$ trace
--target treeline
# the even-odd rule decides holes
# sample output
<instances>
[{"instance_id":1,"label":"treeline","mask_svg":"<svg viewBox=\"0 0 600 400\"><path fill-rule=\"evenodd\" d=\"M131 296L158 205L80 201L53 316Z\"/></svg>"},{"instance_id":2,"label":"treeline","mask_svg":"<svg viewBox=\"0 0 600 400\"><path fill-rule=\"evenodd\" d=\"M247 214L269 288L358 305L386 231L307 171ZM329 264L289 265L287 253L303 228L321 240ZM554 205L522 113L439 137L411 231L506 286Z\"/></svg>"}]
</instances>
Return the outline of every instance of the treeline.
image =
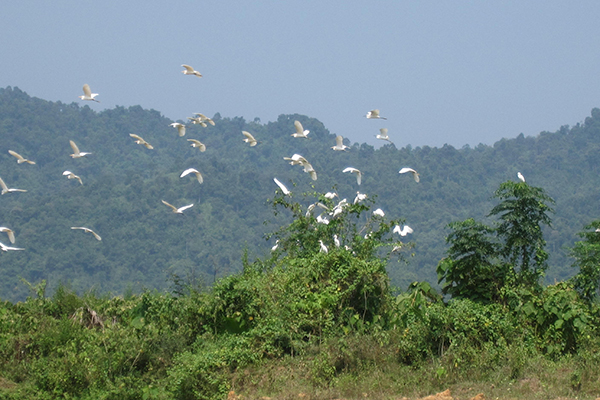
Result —
<instances>
[{"instance_id":1,"label":"treeline","mask_svg":"<svg viewBox=\"0 0 600 400\"><path fill-rule=\"evenodd\" d=\"M314 189L324 192L334 189L343 197L353 198L358 190L371 196L390 217L403 218L413 229L414 254L404 263L391 262L387 267L393 284L405 288L416 279L436 283L436 266L444 254L448 223L472 217L484 219L491 204L490 194L500 182L516 178L516 172L521 170L529 183L546 188L548 194L556 200L552 226L544 228L548 244L548 283L573 275L568 249L577 239L576 233L597 217L600 153L600 110L595 108L583 124L526 138L504 139L491 146L457 149L447 145L440 148L385 145L377 149L366 144L353 144L347 152L332 152L335 137L318 121L301 115L281 115L277 121L266 123L214 115L215 126L188 125L186 136L180 138L169 124L173 122L154 110L144 110L139 106L95 112L88 107L32 98L17 88L0 88L0 177L11 187L26 189L28 193L10 193L0 197L0 224L16 231L16 245L27 250L0 254L0 298L11 300L25 299L28 289L19 278L35 283L45 279L50 294L63 282L79 293L94 287L100 293L124 293L126 289L165 288L174 276L192 276L206 284L242 269L242 254L246 249L250 259L267 257L274 242L264 240L264 234L290 221L281 215L273 216L264 204L275 195L274 176L298 193ZM297 153L307 158L319 175L315 182L300 167L288 165L283 159ZM179 178L181 172L191 166L201 171L205 183ZM81 149L94 154L78 159L70 159L69 140L74 140ZM309 139L292 139L295 119L310 130ZM160 200L179 206L194 203L184 216L172 214ZM419 184L397 172L406 165L416 169L422 178ZM87 226L102 235L102 243L79 231L71 231L70 226ZM353 176L340 172L350 165L364 172L360 188ZM20 164L7 152L11 149L34 161L36 165ZM138 134L154 146L154 151L135 144L129 134ZM251 132L259 142L254 148L243 142L242 129ZM206 143L206 152L190 147L189 137ZM82 177L83 185L62 175L67 169Z\"/></svg>"}]
</instances>

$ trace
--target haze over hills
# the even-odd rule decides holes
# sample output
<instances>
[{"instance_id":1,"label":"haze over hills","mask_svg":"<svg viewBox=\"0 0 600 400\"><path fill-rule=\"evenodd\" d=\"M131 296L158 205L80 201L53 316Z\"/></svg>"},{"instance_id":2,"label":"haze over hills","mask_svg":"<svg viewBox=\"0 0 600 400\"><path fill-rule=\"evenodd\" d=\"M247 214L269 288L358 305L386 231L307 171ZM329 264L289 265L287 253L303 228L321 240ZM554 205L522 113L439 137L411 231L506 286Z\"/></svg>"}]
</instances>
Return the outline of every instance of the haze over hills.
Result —
<instances>
[{"instance_id":1,"label":"haze over hills","mask_svg":"<svg viewBox=\"0 0 600 400\"><path fill-rule=\"evenodd\" d=\"M262 236L275 230L289 216L273 214L267 202L275 194L274 176L290 188L297 200L305 190L325 192L335 188L341 198L353 199L357 191L368 194L390 216L403 218L415 230L409 239L416 244L407 264L391 263L388 268L393 283L403 288L414 279L436 282L435 267L445 253L446 224L471 217L482 220L493 205L490 196L502 181L515 180L518 171L522 172L530 185L542 187L556 200L553 228L545 231L550 256L547 280L560 280L572 274L567 247L579 238L575 234L597 217L600 157L600 110L595 108L583 124L529 137L500 140L492 146L398 148L388 143L377 149L370 145L354 143L347 152L334 152L335 137L317 120L301 115L282 115L274 122L247 121L239 117L214 116L215 126L188 125L186 136L180 138L160 112L135 106L95 112L86 105L51 102L29 96L18 88L0 88L0 177L11 187L26 189L28 193L11 193L0 196L0 226L8 226L16 232L16 245L27 250L0 254L0 299L17 300L25 297L29 288L20 282L20 277L34 283L47 278L50 290L62 281L79 291L95 288L102 292L122 293L126 288L166 288L170 274L195 274L207 282L240 269L245 248L251 258L268 256L271 245ZM307 157L319 175L316 182L298 166L291 166L282 158L297 153ZM291 138L297 119L310 131L309 139ZM179 178L180 173L190 167L198 169L205 179L202 184L189 177ZM172 213L160 200L179 206L195 203L183 216ZM74 140L80 149L94 154L72 160L69 140ZM411 177L397 174L401 167L415 168L422 178L417 185ZM87 226L103 237L101 243L88 234L69 229L73 226ZM350 165L364 173L360 188L354 176L341 172ZM153 151L134 143L129 133L138 134L154 146ZM250 132L260 142L254 148L243 142L242 130ZM18 164L9 149L35 161L36 165ZM189 137L206 143L206 153L190 147ZM82 178L83 185L62 175L68 169ZM391 141L402 132L390 132ZM382 124L373 124L374 135Z\"/></svg>"}]
</instances>

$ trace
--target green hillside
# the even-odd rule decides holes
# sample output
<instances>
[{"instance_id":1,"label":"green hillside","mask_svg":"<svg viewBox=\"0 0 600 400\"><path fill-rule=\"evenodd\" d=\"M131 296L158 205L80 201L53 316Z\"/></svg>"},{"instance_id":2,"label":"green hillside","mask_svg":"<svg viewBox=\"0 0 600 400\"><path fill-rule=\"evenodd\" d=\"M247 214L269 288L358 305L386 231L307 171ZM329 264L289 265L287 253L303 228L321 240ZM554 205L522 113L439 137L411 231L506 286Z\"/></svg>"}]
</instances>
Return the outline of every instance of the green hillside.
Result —
<instances>
[{"instance_id":1,"label":"green hillside","mask_svg":"<svg viewBox=\"0 0 600 400\"><path fill-rule=\"evenodd\" d=\"M414 255L405 263L392 262L387 266L393 284L403 287L415 280L437 281L435 267L446 251L447 223L472 217L483 221L493 205L490 195L501 182L515 178L520 170L531 184L542 188L556 201L552 228L545 232L550 257L547 281L561 280L573 273L567 249L578 239L576 233L597 217L600 156L600 109L594 109L583 125L560 128L557 132L502 140L490 146L457 149L451 146L400 148L387 144L377 149L365 144L353 144L348 152L334 152L335 137L319 121L302 115L281 115L277 121L266 123L214 115L215 126L188 125L186 136L181 137L160 112L135 106L96 112L85 106L36 99L16 88L0 89L0 177L12 188L26 189L28 193L9 193L0 197L0 224L16 231L16 246L27 249L0 254L0 298L10 300L24 299L29 289L19 278L35 283L46 278L50 292L62 281L78 292L92 287L101 292L123 293L126 289L166 288L174 275L197 278L210 285L214 279L241 270L243 253L247 249L250 260L267 256L274 241L264 241L264 235L289 222L289 216L273 216L268 202L276 192L273 176L287 185L298 199L304 190L335 191L352 202L358 190L369 195L392 218L403 218L413 229ZM315 182L298 166L291 166L282 158L297 153L307 158L319 175ZM201 171L205 181L201 185L191 177L179 178L180 173L191 166ZM295 119L310 131L309 139L292 138ZM72 160L69 140L74 140L81 150L94 153L88 156ZM173 214L160 200L179 206L195 203L184 215ZM363 171L363 185L357 186L355 177L341 172L350 165ZM407 165L420 172L420 184L397 171ZM7 150L11 149L34 161L36 165L18 164ZM138 134L154 146L153 151L134 143L129 133ZM102 236L101 243L85 232L69 229L73 226L87 226ZM259 142L255 148L243 142L242 129L251 132ZM190 147L189 137L206 143L206 153ZM67 169L82 177L83 185L61 175ZM3 233L0 242L10 244Z\"/></svg>"}]
</instances>

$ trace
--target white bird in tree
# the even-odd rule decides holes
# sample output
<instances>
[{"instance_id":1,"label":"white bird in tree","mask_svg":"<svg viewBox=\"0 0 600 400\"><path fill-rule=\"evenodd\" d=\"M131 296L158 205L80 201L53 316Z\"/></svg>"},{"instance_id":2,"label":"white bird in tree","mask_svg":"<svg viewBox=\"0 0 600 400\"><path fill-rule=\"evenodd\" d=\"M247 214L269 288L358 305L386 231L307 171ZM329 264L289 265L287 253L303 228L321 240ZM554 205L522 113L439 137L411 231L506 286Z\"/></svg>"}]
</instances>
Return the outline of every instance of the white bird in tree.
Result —
<instances>
[{"instance_id":1,"label":"white bird in tree","mask_svg":"<svg viewBox=\"0 0 600 400\"><path fill-rule=\"evenodd\" d=\"M282 191L284 195L291 196L291 193L284 184L280 182L277 178L273 178L274 181L281 190Z\"/></svg>"},{"instance_id":2,"label":"white bird in tree","mask_svg":"<svg viewBox=\"0 0 600 400\"><path fill-rule=\"evenodd\" d=\"M366 118L371 119L383 119L385 120L388 119L380 116L380 111L377 109L373 109L366 114Z\"/></svg>"},{"instance_id":3,"label":"white bird in tree","mask_svg":"<svg viewBox=\"0 0 600 400\"><path fill-rule=\"evenodd\" d=\"M182 173L179 178L184 178L182 177L186 176L191 173L195 174L198 181L201 185L203 182L203 178L200 172L197 170L193 168L189 168L182 172Z\"/></svg>"},{"instance_id":4,"label":"white bird in tree","mask_svg":"<svg viewBox=\"0 0 600 400\"><path fill-rule=\"evenodd\" d=\"M346 151L347 147L348 149L349 147L343 144L343 138L341 135L337 135L339 136L336 136L336 145L331 147L334 151Z\"/></svg>"},{"instance_id":5,"label":"white bird in tree","mask_svg":"<svg viewBox=\"0 0 600 400\"><path fill-rule=\"evenodd\" d=\"M340 247L341 243L336 233L335 235L334 233L333 237L334 243L336 247Z\"/></svg>"},{"instance_id":6,"label":"white bird in tree","mask_svg":"<svg viewBox=\"0 0 600 400\"><path fill-rule=\"evenodd\" d=\"M393 233L397 233L401 236L403 237L410 233L413 233L413 229L411 228L407 225L404 225L401 229L399 225L396 225L393 230Z\"/></svg>"},{"instance_id":7,"label":"white bird in tree","mask_svg":"<svg viewBox=\"0 0 600 400\"><path fill-rule=\"evenodd\" d=\"M343 199L333 208L330 214L333 218L342 212L343 212L343 209L348 206L347 199Z\"/></svg>"},{"instance_id":8,"label":"white bird in tree","mask_svg":"<svg viewBox=\"0 0 600 400\"><path fill-rule=\"evenodd\" d=\"M417 171L411 168L405 167L406 168L402 168L399 172L401 174L408 173L408 172L412 173L414 179L417 184L420 180L419 173L418 175Z\"/></svg>"},{"instance_id":9,"label":"white bird in tree","mask_svg":"<svg viewBox=\"0 0 600 400\"><path fill-rule=\"evenodd\" d=\"M18 165L25 162L29 164L36 164L35 162L30 160L26 159L18 153L12 150L8 150L8 153L13 156L17 158Z\"/></svg>"},{"instance_id":10,"label":"white bird in tree","mask_svg":"<svg viewBox=\"0 0 600 400\"><path fill-rule=\"evenodd\" d=\"M271 251L273 251L277 250L279 243L279 239L277 239L274 246L272 246Z\"/></svg>"},{"instance_id":11,"label":"white bird in tree","mask_svg":"<svg viewBox=\"0 0 600 400\"><path fill-rule=\"evenodd\" d=\"M77 174L76 176L73 172L66 170L62 173L63 176L67 176L68 179L77 179L81 185L83 184L81 179Z\"/></svg>"},{"instance_id":12,"label":"white bird in tree","mask_svg":"<svg viewBox=\"0 0 600 400\"><path fill-rule=\"evenodd\" d=\"M199 141L195 139L187 139L187 141L191 142L191 147L198 148L200 152L205 152L206 150L206 146L202 143Z\"/></svg>"},{"instance_id":13,"label":"white bird in tree","mask_svg":"<svg viewBox=\"0 0 600 400\"><path fill-rule=\"evenodd\" d=\"M25 250L24 248L19 248L7 246L0 242L0 250L7 252L8 251Z\"/></svg>"},{"instance_id":14,"label":"white bird in tree","mask_svg":"<svg viewBox=\"0 0 600 400\"><path fill-rule=\"evenodd\" d=\"M327 253L328 253L328 249L325 245L322 240L319 240L320 246L320 252Z\"/></svg>"},{"instance_id":15,"label":"white bird in tree","mask_svg":"<svg viewBox=\"0 0 600 400\"><path fill-rule=\"evenodd\" d=\"M242 131L242 134L246 137L242 140L247 143L252 147L257 145L258 142L253 136L252 134L246 131Z\"/></svg>"},{"instance_id":16,"label":"white bird in tree","mask_svg":"<svg viewBox=\"0 0 600 400\"><path fill-rule=\"evenodd\" d=\"M87 233L92 233L95 238L99 241L103 240L102 239L98 234L93 231L93 230L86 227L71 227L72 230L82 230Z\"/></svg>"},{"instance_id":17,"label":"white bird in tree","mask_svg":"<svg viewBox=\"0 0 600 400\"><path fill-rule=\"evenodd\" d=\"M380 134L376 135L376 138L379 139L388 141L388 142L392 143L388 135L388 128L381 128L380 130Z\"/></svg>"},{"instance_id":18,"label":"white bird in tree","mask_svg":"<svg viewBox=\"0 0 600 400\"><path fill-rule=\"evenodd\" d=\"M327 218L322 216L323 215L318 215L316 219L318 223L320 223L328 225L330 221Z\"/></svg>"},{"instance_id":19,"label":"white bird in tree","mask_svg":"<svg viewBox=\"0 0 600 400\"><path fill-rule=\"evenodd\" d=\"M518 179L519 179L523 182L525 182L525 179L522 173L520 172L518 172L517 175Z\"/></svg>"},{"instance_id":20,"label":"white bird in tree","mask_svg":"<svg viewBox=\"0 0 600 400\"><path fill-rule=\"evenodd\" d=\"M362 178L362 174L361 171L355 168L351 167L348 167L343 170L344 174L345 173L349 172L355 174L356 174L357 184L360 185L361 183Z\"/></svg>"},{"instance_id":21,"label":"white bird in tree","mask_svg":"<svg viewBox=\"0 0 600 400\"><path fill-rule=\"evenodd\" d=\"M332 199L338 196L338 194L334 192L328 192L323 196L328 199Z\"/></svg>"},{"instance_id":22,"label":"white bird in tree","mask_svg":"<svg viewBox=\"0 0 600 400\"><path fill-rule=\"evenodd\" d=\"M13 245L15 243L15 239L14 232L10 229L6 227L0 227L0 232L4 232L7 233L9 240Z\"/></svg>"},{"instance_id":23,"label":"white bird in tree","mask_svg":"<svg viewBox=\"0 0 600 400\"><path fill-rule=\"evenodd\" d=\"M362 194L359 192L357 192L357 196L355 197L354 204L356 204L364 200L368 197L367 194Z\"/></svg>"},{"instance_id":24,"label":"white bird in tree","mask_svg":"<svg viewBox=\"0 0 600 400\"><path fill-rule=\"evenodd\" d=\"M169 125L177 129L178 131L179 136L182 137L185 135L186 131L186 127L184 124L176 122L172 123Z\"/></svg>"},{"instance_id":25,"label":"white bird in tree","mask_svg":"<svg viewBox=\"0 0 600 400\"><path fill-rule=\"evenodd\" d=\"M183 214L183 210L184 211L189 208L190 208L195 204L191 204L178 208L177 208L174 206L163 200L161 200L163 204L167 205L169 207L174 211L172 212L179 214Z\"/></svg>"},{"instance_id":26,"label":"white bird in tree","mask_svg":"<svg viewBox=\"0 0 600 400\"><path fill-rule=\"evenodd\" d=\"M89 85L84 83L83 88L84 95L78 97L82 100L87 101L91 101L100 102L94 98L99 94L95 93L92 93Z\"/></svg>"},{"instance_id":27,"label":"white bird in tree","mask_svg":"<svg viewBox=\"0 0 600 400\"><path fill-rule=\"evenodd\" d=\"M70 140L70 146L72 147L74 154L69 155L73 158L78 158L82 157L86 155L93 154L89 152L80 152L79 148L77 146L74 141Z\"/></svg>"},{"instance_id":28,"label":"white bird in tree","mask_svg":"<svg viewBox=\"0 0 600 400\"><path fill-rule=\"evenodd\" d=\"M304 130L304 129L302 125L299 121L295 120L294 123L294 127L295 125L296 132L291 135L292 137L299 138L308 138L309 130Z\"/></svg>"},{"instance_id":29,"label":"white bird in tree","mask_svg":"<svg viewBox=\"0 0 600 400\"><path fill-rule=\"evenodd\" d=\"M4 181L0 178L0 188L2 189L0 193L2 195L13 192L27 192L27 190L20 189L8 188Z\"/></svg>"},{"instance_id":30,"label":"white bird in tree","mask_svg":"<svg viewBox=\"0 0 600 400\"><path fill-rule=\"evenodd\" d=\"M153 149L153 146L151 145L141 137L138 135L134 134L130 134L131 137L135 139L135 143L138 144L145 146L148 149Z\"/></svg>"},{"instance_id":31,"label":"white bird in tree","mask_svg":"<svg viewBox=\"0 0 600 400\"><path fill-rule=\"evenodd\" d=\"M200 77L202 77L202 74L199 72L193 69L194 68L190 66L185 64L180 65L186 69L182 71L183 74L188 75L194 75Z\"/></svg>"},{"instance_id":32,"label":"white bird in tree","mask_svg":"<svg viewBox=\"0 0 600 400\"><path fill-rule=\"evenodd\" d=\"M375 216L384 217L385 215L385 214L381 208L379 208L374 211L373 210L373 215Z\"/></svg>"}]
</instances>

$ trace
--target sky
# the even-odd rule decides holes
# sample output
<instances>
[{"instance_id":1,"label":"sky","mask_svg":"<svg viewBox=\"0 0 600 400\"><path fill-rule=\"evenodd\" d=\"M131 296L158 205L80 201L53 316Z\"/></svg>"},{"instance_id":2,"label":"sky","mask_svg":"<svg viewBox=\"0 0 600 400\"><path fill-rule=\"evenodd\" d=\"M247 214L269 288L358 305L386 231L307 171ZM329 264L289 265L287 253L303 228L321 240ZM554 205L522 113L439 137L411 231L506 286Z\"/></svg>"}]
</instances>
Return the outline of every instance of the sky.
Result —
<instances>
[{"instance_id":1,"label":"sky","mask_svg":"<svg viewBox=\"0 0 600 400\"><path fill-rule=\"evenodd\" d=\"M353 143L384 144L374 137L385 126L395 146L477 146L520 135L531 136L583 121L594 107L600 107L600 29L596 16L600 14L600 2L594 0L564 1L547 0L541 1L403 1L399 0L363 1L292 0L280 1L167 1L4 1L0 9L0 87L17 87L34 97L66 103L79 102L83 84L87 82L101 103L84 102L94 110L135 105L156 110L172 120L183 120L195 113L268 122L276 120L279 115L299 113L320 120L331 133L342 135ZM189 64L204 75L200 78L183 75L181 64ZM367 120L364 115L375 107L387 120Z\"/></svg>"}]
</instances>

